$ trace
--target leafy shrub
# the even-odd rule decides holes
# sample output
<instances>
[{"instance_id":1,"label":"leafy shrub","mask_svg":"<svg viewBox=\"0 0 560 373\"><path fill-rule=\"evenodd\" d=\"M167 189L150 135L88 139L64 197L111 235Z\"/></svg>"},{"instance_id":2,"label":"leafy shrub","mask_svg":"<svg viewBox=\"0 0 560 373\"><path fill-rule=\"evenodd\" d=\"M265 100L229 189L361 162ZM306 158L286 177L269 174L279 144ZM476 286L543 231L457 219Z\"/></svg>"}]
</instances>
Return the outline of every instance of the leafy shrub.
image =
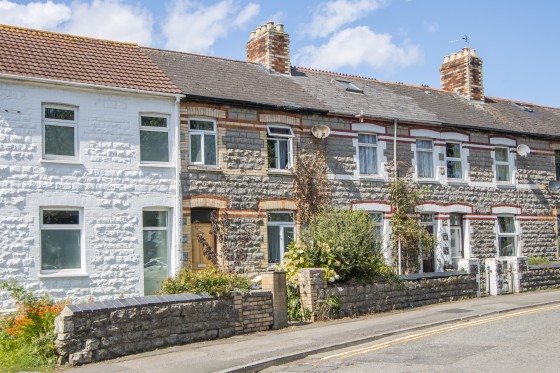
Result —
<instances>
[{"instance_id":1,"label":"leafy shrub","mask_svg":"<svg viewBox=\"0 0 560 373\"><path fill-rule=\"evenodd\" d=\"M172 294L188 292L200 294L205 292L213 296L220 296L228 293L232 291L249 292L251 282L245 276L230 272L222 272L213 266L200 271L194 271L186 267L180 270L176 275L165 280L162 285L160 293L165 294Z\"/></svg>"},{"instance_id":2,"label":"leafy shrub","mask_svg":"<svg viewBox=\"0 0 560 373\"><path fill-rule=\"evenodd\" d=\"M54 320L65 305L61 303L54 303L48 295L37 296L33 291L25 289L22 285L11 282L0 283L0 289L8 291L11 297L16 300L17 310L13 313L2 318L0 322L0 371L41 370L53 369L56 359L54 348Z\"/></svg>"},{"instance_id":3,"label":"leafy shrub","mask_svg":"<svg viewBox=\"0 0 560 373\"><path fill-rule=\"evenodd\" d=\"M338 280L343 281L354 280L363 283L373 283L381 277L392 277L391 269L385 263L381 248L381 240L373 234L374 226L368 214L364 211L334 210L319 213L315 221L302 231L300 242L291 244L283 260L283 269L287 271L288 278L292 283L297 282L297 271L302 268L316 267L326 269L325 275L328 281L333 282Z\"/></svg>"}]
</instances>

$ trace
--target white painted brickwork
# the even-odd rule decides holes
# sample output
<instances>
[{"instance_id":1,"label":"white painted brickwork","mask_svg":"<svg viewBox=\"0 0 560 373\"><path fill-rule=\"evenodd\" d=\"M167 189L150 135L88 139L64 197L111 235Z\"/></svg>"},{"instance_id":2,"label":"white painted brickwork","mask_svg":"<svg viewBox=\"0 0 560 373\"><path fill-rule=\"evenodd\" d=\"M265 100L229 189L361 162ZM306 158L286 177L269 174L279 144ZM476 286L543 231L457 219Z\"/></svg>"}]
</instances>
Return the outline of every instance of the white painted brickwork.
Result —
<instances>
[{"instance_id":1,"label":"white painted brickwork","mask_svg":"<svg viewBox=\"0 0 560 373\"><path fill-rule=\"evenodd\" d=\"M15 280L37 290L45 290L58 300L70 298L74 301L103 300L124 296L143 295L142 236L142 209L149 207L167 208L171 219L176 201L176 179L175 160L165 167L141 166L139 148L139 113L155 113L168 115L169 137L174 140L175 128L175 98L119 93L112 91L76 89L50 85L34 85L0 80L0 281ZM79 276L41 275L40 240L40 207L72 207L81 209L83 221L82 233L85 258L85 271ZM44 102L78 107L78 120L79 160L68 164L42 161L42 136L41 109ZM5 293L0 293L0 310L14 307ZM170 157L176 159L175 144L172 140ZM172 255L171 259L178 263L179 258ZM176 247L176 241L170 247Z\"/></svg>"}]
</instances>

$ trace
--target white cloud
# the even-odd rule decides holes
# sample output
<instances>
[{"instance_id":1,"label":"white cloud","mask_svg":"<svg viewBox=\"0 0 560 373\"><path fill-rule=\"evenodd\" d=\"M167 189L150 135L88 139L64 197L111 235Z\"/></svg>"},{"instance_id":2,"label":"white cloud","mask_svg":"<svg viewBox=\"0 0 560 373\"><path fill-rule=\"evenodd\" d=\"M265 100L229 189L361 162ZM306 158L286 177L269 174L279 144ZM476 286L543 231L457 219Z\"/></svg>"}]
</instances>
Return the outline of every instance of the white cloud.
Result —
<instances>
[{"instance_id":1,"label":"white cloud","mask_svg":"<svg viewBox=\"0 0 560 373\"><path fill-rule=\"evenodd\" d=\"M259 4L250 3L240 10L235 0L223 0L213 5L206 6L199 2L184 0L178 2L168 10L168 17L163 28L163 34L167 41L164 48L197 53L208 53L217 39L226 36L231 29L243 27L249 21L258 14L260 8Z\"/></svg>"},{"instance_id":2,"label":"white cloud","mask_svg":"<svg viewBox=\"0 0 560 373\"><path fill-rule=\"evenodd\" d=\"M438 31L439 30L439 26L438 23L434 22L430 23L431 22L424 21L423 24L426 29L429 33L433 33Z\"/></svg>"},{"instance_id":3,"label":"white cloud","mask_svg":"<svg viewBox=\"0 0 560 373\"><path fill-rule=\"evenodd\" d=\"M365 17L369 13L385 5L388 1L384 0L334 0L327 2L323 2L315 9L313 18L305 33L312 37L325 37L338 30L342 27L361 18Z\"/></svg>"},{"instance_id":4,"label":"white cloud","mask_svg":"<svg viewBox=\"0 0 560 373\"><path fill-rule=\"evenodd\" d=\"M63 32L91 37L128 42L134 42L146 46L150 46L152 42L152 28L153 22L151 14L145 9L137 6L129 5L120 0L95 0L91 2L76 1L72 3L72 17L70 21L64 25Z\"/></svg>"},{"instance_id":5,"label":"white cloud","mask_svg":"<svg viewBox=\"0 0 560 373\"><path fill-rule=\"evenodd\" d=\"M307 46L300 49L295 55L293 59L296 65L319 69L336 70L344 66L356 67L362 65L366 65L372 68L390 70L398 67L403 68L421 61L422 56L418 46L406 43L402 46L394 45L391 35L386 33L379 34L372 31L366 26L345 29L333 35L328 42L320 46Z\"/></svg>"},{"instance_id":6,"label":"white cloud","mask_svg":"<svg viewBox=\"0 0 560 373\"><path fill-rule=\"evenodd\" d=\"M71 15L70 7L64 4L57 4L51 1L41 2L30 2L25 5L6 0L0 0L0 23L16 26L24 27L47 30L55 30L61 23L70 19Z\"/></svg>"}]
</instances>

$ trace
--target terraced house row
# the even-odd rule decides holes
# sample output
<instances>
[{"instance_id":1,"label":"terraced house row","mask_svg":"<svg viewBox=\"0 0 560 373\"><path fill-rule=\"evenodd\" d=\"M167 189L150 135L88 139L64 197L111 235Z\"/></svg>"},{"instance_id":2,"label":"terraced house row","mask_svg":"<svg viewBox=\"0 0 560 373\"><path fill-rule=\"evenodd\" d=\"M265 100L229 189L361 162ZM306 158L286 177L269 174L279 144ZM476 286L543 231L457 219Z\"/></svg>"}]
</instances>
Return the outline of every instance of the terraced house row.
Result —
<instances>
[{"instance_id":1,"label":"terraced house row","mask_svg":"<svg viewBox=\"0 0 560 373\"><path fill-rule=\"evenodd\" d=\"M227 212L233 220L233 235L251 230L243 270L252 276L280 262L288 245L298 234L292 190L294 161L310 144L313 129L329 129L330 134L322 140L327 152L328 178L332 182L334 207L369 211L388 249L392 211L388 195L391 165L397 159L399 177L416 181L430 190L423 203L417 206L418 219L436 238L436 249L420 258L422 272L436 272L458 267L462 260L535 256L558 259L557 199L560 174L560 109L483 96L482 60L469 48L445 57L440 68L442 88L414 86L297 67L290 65L289 38L280 24L267 23L252 32L246 45L247 61L237 61L0 25L0 281L17 280L33 288L49 291L55 298L80 301L109 299L155 293L163 279L186 265L198 270L208 265L195 236L198 228L208 233L211 211ZM1 294L2 308L10 308L6 294Z\"/></svg>"}]
</instances>

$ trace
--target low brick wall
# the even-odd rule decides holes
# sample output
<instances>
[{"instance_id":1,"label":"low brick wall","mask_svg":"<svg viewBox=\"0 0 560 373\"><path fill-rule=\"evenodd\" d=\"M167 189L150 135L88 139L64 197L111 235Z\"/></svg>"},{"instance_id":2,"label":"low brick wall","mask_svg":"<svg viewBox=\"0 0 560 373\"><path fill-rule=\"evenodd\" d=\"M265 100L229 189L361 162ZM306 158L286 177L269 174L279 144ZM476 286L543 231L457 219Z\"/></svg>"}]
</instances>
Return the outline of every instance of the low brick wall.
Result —
<instances>
[{"instance_id":1,"label":"low brick wall","mask_svg":"<svg viewBox=\"0 0 560 373\"><path fill-rule=\"evenodd\" d=\"M303 269L299 274L301 285L300 289L303 305L311 310L312 322L321 319L324 314L321 309L321 304L328 302L328 297L337 296L340 300L340 312L330 317L340 317L388 311L398 309L422 306L437 303L477 297L478 284L474 276L461 271L412 275L402 276L402 282L397 284L376 284L368 285L348 284L333 286L328 286L322 277L323 269Z\"/></svg>"},{"instance_id":2,"label":"low brick wall","mask_svg":"<svg viewBox=\"0 0 560 373\"><path fill-rule=\"evenodd\" d=\"M521 291L523 292L539 290L552 289L560 288L560 263L553 263L555 264L529 266L528 270L522 273L521 280Z\"/></svg>"},{"instance_id":3,"label":"low brick wall","mask_svg":"<svg viewBox=\"0 0 560 373\"><path fill-rule=\"evenodd\" d=\"M55 332L57 336L55 346L59 359L59 364L78 365L151 350L163 347L232 336L238 334L267 330L273 326L273 294L269 291L253 291L248 294L233 293L229 296L221 298L191 294L182 294L129 298L120 300L99 302L66 306L55 322Z\"/></svg>"}]
</instances>

